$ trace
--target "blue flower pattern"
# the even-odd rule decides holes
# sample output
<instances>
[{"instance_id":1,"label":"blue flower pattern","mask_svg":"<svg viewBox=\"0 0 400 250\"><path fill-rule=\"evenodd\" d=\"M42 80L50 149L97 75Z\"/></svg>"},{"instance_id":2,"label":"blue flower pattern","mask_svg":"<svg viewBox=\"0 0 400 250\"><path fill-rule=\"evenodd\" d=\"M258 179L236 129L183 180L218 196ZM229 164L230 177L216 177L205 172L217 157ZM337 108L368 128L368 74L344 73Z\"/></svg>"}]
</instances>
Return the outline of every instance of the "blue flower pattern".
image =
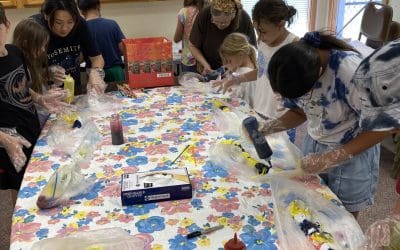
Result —
<instances>
[{"instance_id":1,"label":"blue flower pattern","mask_svg":"<svg viewBox=\"0 0 400 250\"><path fill-rule=\"evenodd\" d=\"M165 227L164 220L165 219L159 216L153 216L146 219L140 220L134 225L138 228L138 230L139 232L144 233L152 233L156 231L162 231Z\"/></svg>"},{"instance_id":2,"label":"blue flower pattern","mask_svg":"<svg viewBox=\"0 0 400 250\"><path fill-rule=\"evenodd\" d=\"M246 249L251 250L276 250L277 248L275 244L277 237L276 235L272 235L270 231L267 229L263 229L257 232L247 232L240 235L240 237L246 245Z\"/></svg>"}]
</instances>

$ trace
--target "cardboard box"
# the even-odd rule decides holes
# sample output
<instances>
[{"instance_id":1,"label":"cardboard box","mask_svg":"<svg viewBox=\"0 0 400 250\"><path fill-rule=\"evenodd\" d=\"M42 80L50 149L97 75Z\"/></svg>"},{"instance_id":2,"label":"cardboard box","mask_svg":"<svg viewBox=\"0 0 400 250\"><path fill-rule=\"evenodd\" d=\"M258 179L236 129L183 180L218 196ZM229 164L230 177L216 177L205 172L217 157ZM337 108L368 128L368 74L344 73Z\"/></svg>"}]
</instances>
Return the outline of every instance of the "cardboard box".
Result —
<instances>
[{"instance_id":1,"label":"cardboard box","mask_svg":"<svg viewBox=\"0 0 400 250\"><path fill-rule=\"evenodd\" d=\"M132 205L171 200L186 199L192 198L192 188L186 167L181 169L174 169L159 171L151 171L132 174L122 174L121 191L121 195L122 205Z\"/></svg>"},{"instance_id":2,"label":"cardboard box","mask_svg":"<svg viewBox=\"0 0 400 250\"><path fill-rule=\"evenodd\" d=\"M172 42L166 38L162 37L148 37L150 38L123 39L125 64L126 78L130 87L133 88L142 88L166 86L174 85L173 59L172 52Z\"/></svg>"}]
</instances>

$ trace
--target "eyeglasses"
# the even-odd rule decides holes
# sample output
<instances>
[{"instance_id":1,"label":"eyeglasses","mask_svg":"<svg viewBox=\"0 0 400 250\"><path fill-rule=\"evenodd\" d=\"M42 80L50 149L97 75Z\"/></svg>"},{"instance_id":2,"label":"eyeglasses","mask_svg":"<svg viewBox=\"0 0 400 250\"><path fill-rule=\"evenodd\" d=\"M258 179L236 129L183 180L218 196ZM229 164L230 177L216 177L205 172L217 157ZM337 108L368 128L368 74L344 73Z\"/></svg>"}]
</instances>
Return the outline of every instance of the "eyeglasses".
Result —
<instances>
[{"instance_id":1,"label":"eyeglasses","mask_svg":"<svg viewBox=\"0 0 400 250\"><path fill-rule=\"evenodd\" d=\"M215 17L211 16L211 22L217 26L218 27L225 27L230 25L232 20L234 19L230 16L226 17L223 18L226 20L228 17L228 20L227 21L217 21L216 22Z\"/></svg>"}]
</instances>

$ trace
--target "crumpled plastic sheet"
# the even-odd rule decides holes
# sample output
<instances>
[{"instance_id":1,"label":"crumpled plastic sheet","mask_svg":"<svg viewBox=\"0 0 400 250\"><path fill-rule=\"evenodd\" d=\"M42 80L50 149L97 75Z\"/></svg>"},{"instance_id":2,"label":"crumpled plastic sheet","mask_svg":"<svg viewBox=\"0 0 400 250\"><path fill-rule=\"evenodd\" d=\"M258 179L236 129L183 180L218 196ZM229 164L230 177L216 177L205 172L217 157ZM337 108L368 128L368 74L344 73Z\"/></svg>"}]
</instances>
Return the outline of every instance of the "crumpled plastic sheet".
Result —
<instances>
[{"instance_id":1,"label":"crumpled plastic sheet","mask_svg":"<svg viewBox=\"0 0 400 250\"><path fill-rule=\"evenodd\" d=\"M54 238L44 239L35 243L30 250L85 250L90 249L113 250L140 250L145 249L145 244L144 240L138 237L129 235L128 233L121 228L115 227L113 228L108 228L83 232L78 232L74 234L61 238Z\"/></svg>"}]
</instances>

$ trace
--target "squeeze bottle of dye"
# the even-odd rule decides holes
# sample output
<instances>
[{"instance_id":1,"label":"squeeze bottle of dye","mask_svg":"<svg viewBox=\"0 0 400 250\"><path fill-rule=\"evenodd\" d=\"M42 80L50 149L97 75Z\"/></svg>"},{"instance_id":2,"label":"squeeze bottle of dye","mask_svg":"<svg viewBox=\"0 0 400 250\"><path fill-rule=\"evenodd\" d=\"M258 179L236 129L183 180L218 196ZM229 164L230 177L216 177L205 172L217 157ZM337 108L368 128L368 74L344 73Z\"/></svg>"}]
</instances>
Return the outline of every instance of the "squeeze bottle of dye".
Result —
<instances>
[{"instance_id":1,"label":"squeeze bottle of dye","mask_svg":"<svg viewBox=\"0 0 400 250\"><path fill-rule=\"evenodd\" d=\"M69 103L73 102L74 98L74 87L75 83L73 78L68 74L65 79L64 82L64 89L68 89L70 93L69 94L66 99L66 102Z\"/></svg>"},{"instance_id":2,"label":"squeeze bottle of dye","mask_svg":"<svg viewBox=\"0 0 400 250\"><path fill-rule=\"evenodd\" d=\"M111 116L110 123L111 134L112 140L112 144L115 145L120 145L124 143L123 132L122 121L120 116L118 115L120 114L114 114Z\"/></svg>"},{"instance_id":3,"label":"squeeze bottle of dye","mask_svg":"<svg viewBox=\"0 0 400 250\"><path fill-rule=\"evenodd\" d=\"M234 236L235 237L229 240L229 241L225 243L224 248L224 250L246 250L246 247L244 243L237 238L237 234L235 232Z\"/></svg>"}]
</instances>

